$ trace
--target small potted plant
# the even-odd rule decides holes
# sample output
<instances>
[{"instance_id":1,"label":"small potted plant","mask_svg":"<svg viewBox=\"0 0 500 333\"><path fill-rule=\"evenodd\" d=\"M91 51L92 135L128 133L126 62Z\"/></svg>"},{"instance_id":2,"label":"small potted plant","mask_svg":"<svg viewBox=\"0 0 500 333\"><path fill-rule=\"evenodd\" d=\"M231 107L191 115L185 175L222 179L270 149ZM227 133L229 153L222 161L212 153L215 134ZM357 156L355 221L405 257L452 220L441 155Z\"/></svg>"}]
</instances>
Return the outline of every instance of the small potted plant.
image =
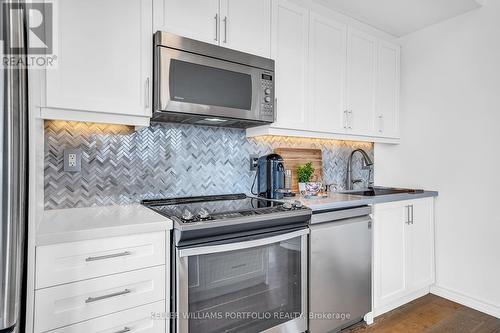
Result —
<instances>
[{"instance_id":1,"label":"small potted plant","mask_svg":"<svg viewBox=\"0 0 500 333\"><path fill-rule=\"evenodd\" d=\"M305 193L313 195L317 194L320 190L320 186L316 183L310 181L315 171L314 167L312 166L312 162L309 162L304 165L297 167L297 174L299 191L301 194Z\"/></svg>"}]
</instances>

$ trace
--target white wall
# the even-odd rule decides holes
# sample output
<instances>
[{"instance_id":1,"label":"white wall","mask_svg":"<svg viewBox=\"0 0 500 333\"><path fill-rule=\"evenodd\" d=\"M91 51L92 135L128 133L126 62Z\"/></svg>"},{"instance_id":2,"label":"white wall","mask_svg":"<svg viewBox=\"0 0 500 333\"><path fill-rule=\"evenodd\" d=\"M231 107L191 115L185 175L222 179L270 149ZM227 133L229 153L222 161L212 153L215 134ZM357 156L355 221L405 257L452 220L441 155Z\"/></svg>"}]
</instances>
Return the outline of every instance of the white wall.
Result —
<instances>
[{"instance_id":1,"label":"white wall","mask_svg":"<svg viewBox=\"0 0 500 333\"><path fill-rule=\"evenodd\" d=\"M500 0L484 0L484 7L464 15L414 33L400 40L402 47L402 136L401 145L395 146L377 144L375 148L375 181L377 185L406 186L436 190L440 191L436 206L436 247L437 289L470 306L500 317Z\"/></svg>"}]
</instances>

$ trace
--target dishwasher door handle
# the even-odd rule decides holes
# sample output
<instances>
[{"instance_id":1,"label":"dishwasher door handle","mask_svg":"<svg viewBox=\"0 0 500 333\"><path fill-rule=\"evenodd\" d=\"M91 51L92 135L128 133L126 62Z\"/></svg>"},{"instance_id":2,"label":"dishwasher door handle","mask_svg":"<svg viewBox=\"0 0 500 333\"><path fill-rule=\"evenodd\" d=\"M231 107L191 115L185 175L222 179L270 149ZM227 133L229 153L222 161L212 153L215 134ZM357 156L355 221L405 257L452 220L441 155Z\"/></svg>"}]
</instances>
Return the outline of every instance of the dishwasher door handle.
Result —
<instances>
[{"instance_id":1,"label":"dishwasher door handle","mask_svg":"<svg viewBox=\"0 0 500 333\"><path fill-rule=\"evenodd\" d=\"M315 224L320 223L338 221L353 218L361 217L370 215L372 212L372 208L369 206L362 206L364 207L359 207L348 209L336 210L328 211L313 213L311 220L311 224Z\"/></svg>"}]
</instances>

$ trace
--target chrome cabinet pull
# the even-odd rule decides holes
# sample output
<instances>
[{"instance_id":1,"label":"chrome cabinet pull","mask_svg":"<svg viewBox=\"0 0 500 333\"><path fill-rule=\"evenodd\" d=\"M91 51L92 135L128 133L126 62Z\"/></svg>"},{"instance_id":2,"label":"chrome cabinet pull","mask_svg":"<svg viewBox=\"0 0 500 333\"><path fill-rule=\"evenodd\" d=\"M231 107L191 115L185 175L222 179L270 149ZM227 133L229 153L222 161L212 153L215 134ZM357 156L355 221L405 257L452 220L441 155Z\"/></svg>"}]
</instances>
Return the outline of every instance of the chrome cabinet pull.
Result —
<instances>
[{"instance_id":1,"label":"chrome cabinet pull","mask_svg":"<svg viewBox=\"0 0 500 333\"><path fill-rule=\"evenodd\" d=\"M413 205L407 205L406 207L405 205L406 211L406 219L405 223L409 225L412 224L414 224L414 209Z\"/></svg>"},{"instance_id":2,"label":"chrome cabinet pull","mask_svg":"<svg viewBox=\"0 0 500 333\"><path fill-rule=\"evenodd\" d=\"M216 34L215 39L213 40L218 41L219 31L219 23L218 14L215 14L215 17L214 17L216 25L216 31L215 29Z\"/></svg>"},{"instance_id":3,"label":"chrome cabinet pull","mask_svg":"<svg viewBox=\"0 0 500 333\"><path fill-rule=\"evenodd\" d=\"M147 110L150 106L149 102L150 96L150 79L149 76L146 80L145 99L146 97L145 106Z\"/></svg>"},{"instance_id":4,"label":"chrome cabinet pull","mask_svg":"<svg viewBox=\"0 0 500 333\"><path fill-rule=\"evenodd\" d=\"M380 115L378 116L379 120L379 133L383 133L383 123L384 125L383 119L383 115Z\"/></svg>"},{"instance_id":5,"label":"chrome cabinet pull","mask_svg":"<svg viewBox=\"0 0 500 333\"><path fill-rule=\"evenodd\" d=\"M352 129L352 120L353 112L351 109L349 112L348 110L348 114L350 115L348 122L348 128L351 129Z\"/></svg>"},{"instance_id":6,"label":"chrome cabinet pull","mask_svg":"<svg viewBox=\"0 0 500 333\"><path fill-rule=\"evenodd\" d=\"M227 27L228 19L226 15L223 20L224 22L224 38L223 43L227 43Z\"/></svg>"},{"instance_id":7,"label":"chrome cabinet pull","mask_svg":"<svg viewBox=\"0 0 500 333\"><path fill-rule=\"evenodd\" d=\"M129 289L125 289L122 291L113 293L101 296L95 297L88 297L85 301L85 303L90 303L106 299L124 295L131 293L131 290Z\"/></svg>"},{"instance_id":8,"label":"chrome cabinet pull","mask_svg":"<svg viewBox=\"0 0 500 333\"><path fill-rule=\"evenodd\" d=\"M120 257L127 256L131 255L132 253L128 251L124 251L124 252L113 254L106 255L93 257L88 257L84 260L87 262L97 261L102 260Z\"/></svg>"},{"instance_id":9,"label":"chrome cabinet pull","mask_svg":"<svg viewBox=\"0 0 500 333\"><path fill-rule=\"evenodd\" d=\"M131 330L131 328L127 327L122 328L124 329L114 332L115 333L123 333L130 332Z\"/></svg>"}]
</instances>

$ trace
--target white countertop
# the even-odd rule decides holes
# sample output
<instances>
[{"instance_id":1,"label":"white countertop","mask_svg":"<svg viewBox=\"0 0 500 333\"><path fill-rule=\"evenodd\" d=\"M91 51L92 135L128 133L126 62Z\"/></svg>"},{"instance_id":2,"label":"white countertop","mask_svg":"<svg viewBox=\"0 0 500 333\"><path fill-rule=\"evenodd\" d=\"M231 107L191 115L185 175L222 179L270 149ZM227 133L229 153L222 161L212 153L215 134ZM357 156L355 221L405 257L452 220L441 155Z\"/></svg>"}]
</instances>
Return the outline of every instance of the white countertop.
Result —
<instances>
[{"instance_id":1,"label":"white countertop","mask_svg":"<svg viewBox=\"0 0 500 333\"><path fill-rule=\"evenodd\" d=\"M296 198L292 198L292 200L298 200L302 202L302 204L310 208L314 211L318 211L332 209L339 209L357 206L367 205L404 200L410 200L428 197L434 197L438 196L438 192L432 191L425 191L418 193L403 193L375 196L363 196L339 193L330 193L327 197L307 198L300 196Z\"/></svg>"},{"instance_id":2,"label":"white countertop","mask_svg":"<svg viewBox=\"0 0 500 333\"><path fill-rule=\"evenodd\" d=\"M145 207L138 204L120 206L116 205L112 206L81 208L50 210L44 211L42 220L38 227L36 235L36 245L46 245L50 244L119 236L142 233L171 230L173 221Z\"/></svg>"},{"instance_id":3,"label":"white countertop","mask_svg":"<svg viewBox=\"0 0 500 333\"><path fill-rule=\"evenodd\" d=\"M366 205L371 204L371 200L367 200L363 197L353 195L336 193L331 193L326 197L310 198L306 198L301 196L297 198L304 205L310 208L314 211L319 210L329 209L344 208L355 206Z\"/></svg>"}]
</instances>

